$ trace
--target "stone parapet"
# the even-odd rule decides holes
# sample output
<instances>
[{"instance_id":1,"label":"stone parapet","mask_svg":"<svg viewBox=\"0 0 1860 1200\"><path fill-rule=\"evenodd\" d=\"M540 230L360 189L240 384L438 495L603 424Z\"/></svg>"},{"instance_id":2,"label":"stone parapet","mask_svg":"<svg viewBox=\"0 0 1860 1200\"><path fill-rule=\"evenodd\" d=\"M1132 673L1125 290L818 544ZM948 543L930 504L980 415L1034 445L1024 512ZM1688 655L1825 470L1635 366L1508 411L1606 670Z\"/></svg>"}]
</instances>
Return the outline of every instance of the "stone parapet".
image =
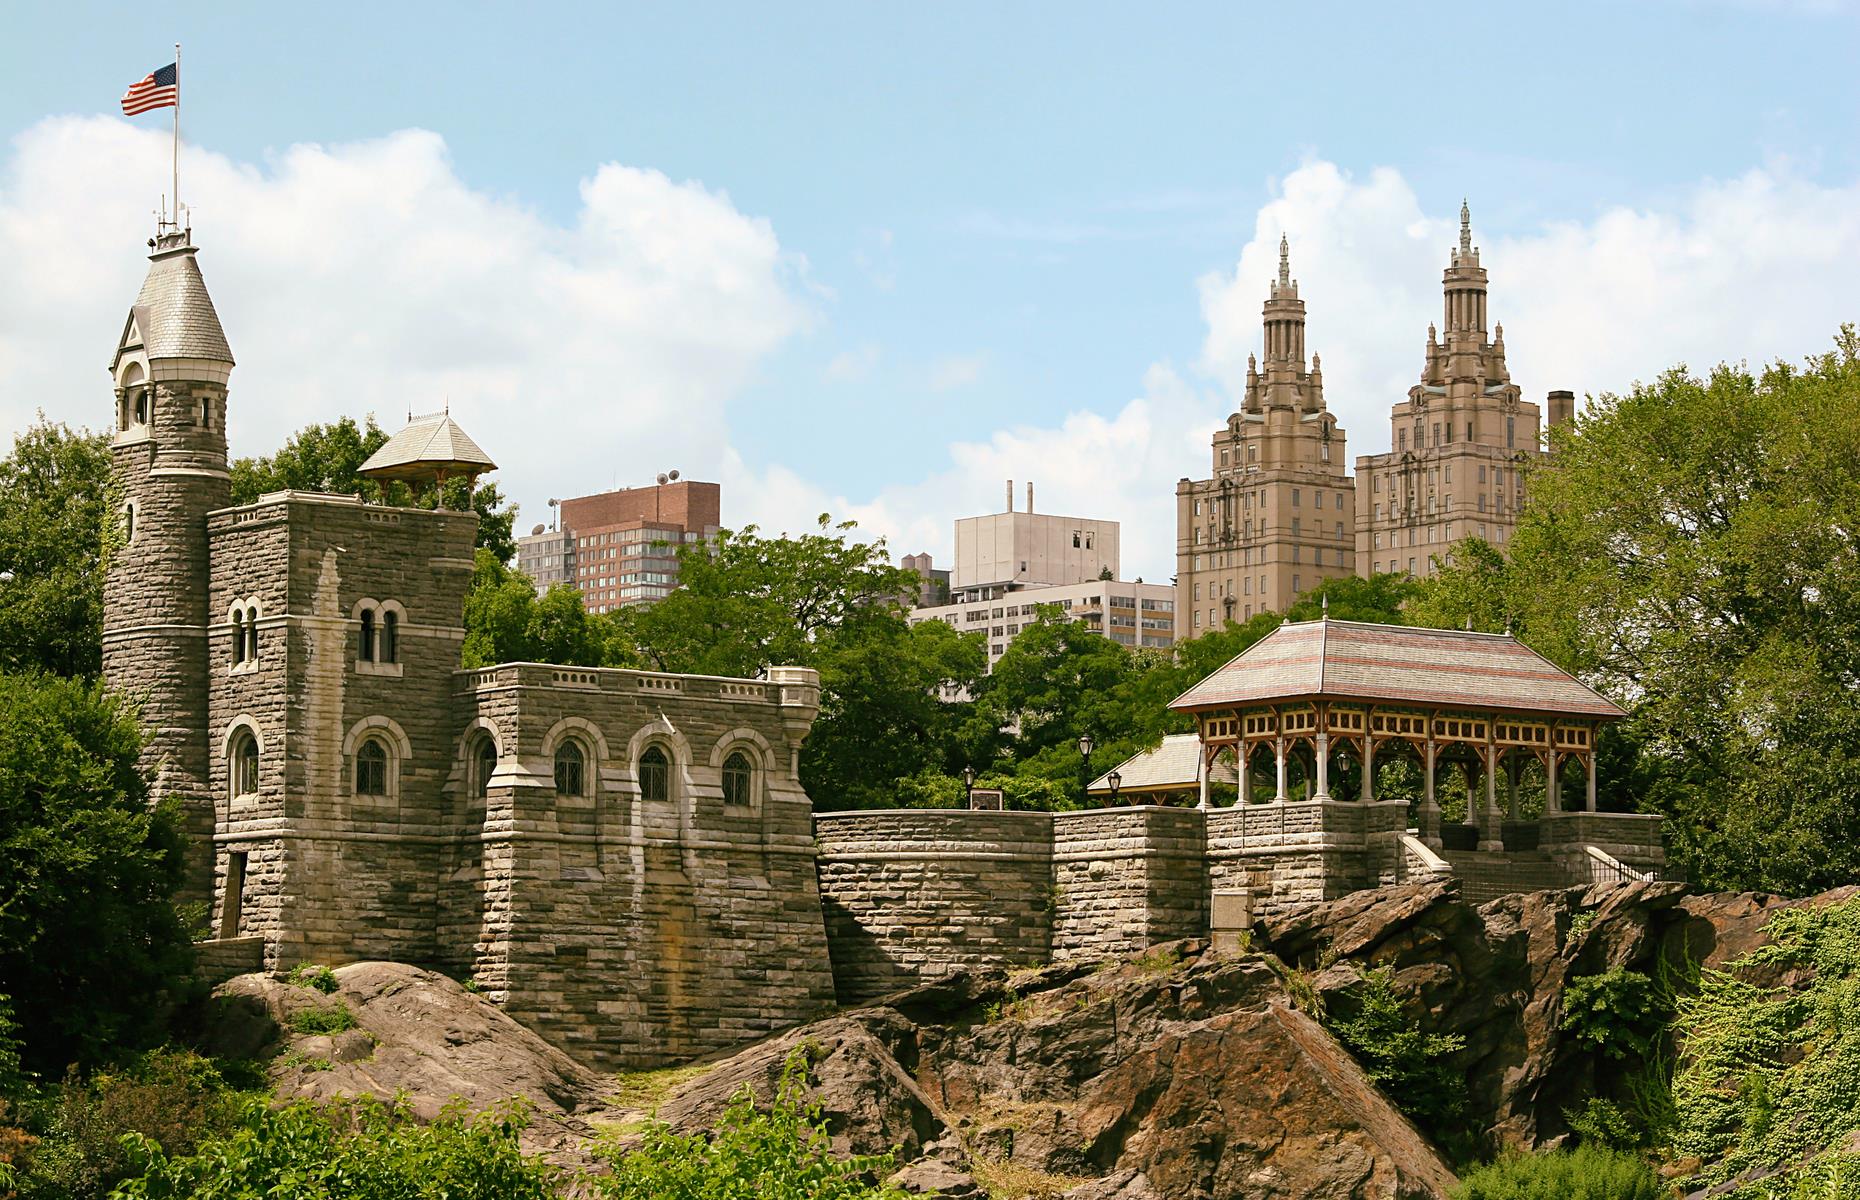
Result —
<instances>
[{"instance_id":1,"label":"stone parapet","mask_svg":"<svg viewBox=\"0 0 1860 1200\"><path fill-rule=\"evenodd\" d=\"M1052 821L1054 902L1051 951L1053 961L1130 955L1160 942L1201 935L1207 929L1206 820L1200 810L1144 806L1055 814Z\"/></svg>"}]
</instances>

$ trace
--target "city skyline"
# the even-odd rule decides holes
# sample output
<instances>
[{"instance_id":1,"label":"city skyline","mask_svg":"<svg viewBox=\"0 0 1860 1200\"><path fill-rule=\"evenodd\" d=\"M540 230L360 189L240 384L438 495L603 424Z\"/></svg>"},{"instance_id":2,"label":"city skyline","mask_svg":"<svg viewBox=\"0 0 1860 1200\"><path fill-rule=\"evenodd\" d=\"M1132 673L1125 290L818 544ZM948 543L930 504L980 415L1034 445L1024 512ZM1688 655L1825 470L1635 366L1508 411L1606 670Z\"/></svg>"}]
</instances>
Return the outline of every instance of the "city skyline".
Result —
<instances>
[{"instance_id":1,"label":"city skyline","mask_svg":"<svg viewBox=\"0 0 1860 1200\"><path fill-rule=\"evenodd\" d=\"M1418 377L1439 274L1465 196L1522 393L1619 391L1674 364L1813 354L1859 309L1860 159L1846 128L1860 90L1835 64L1857 21L1846 5L1673 4L1612 8L1604 42L1514 15L1451 28L1397 10L1357 16L1348 39L1328 36L1322 16L1251 18L1183 8L1206 37L1129 26L1106 8L1078 10L1066 24L954 7L937 19L824 8L774 30L745 8L588 18L590 48L564 48L547 16L520 23L487 10L435 26L432 53L389 71L394 34L340 15L293 40L273 18L210 5L184 15L29 13L8 51L0 225L16 257L16 284L0 302L0 432L13 435L35 415L102 428L109 401L92 332L121 300L168 176L166 116L109 117L122 90L185 42L182 185L252 401L229 430L235 454L267 454L302 424L373 412L385 428L445 403L498 460L523 528L548 519L546 496L640 484L673 467L729 490L729 524L801 531L824 509L888 536L894 559L924 549L948 563L953 520L996 508L1002 479L1035 480L1044 510L1103 513L1125 525L1125 575L1163 582L1172 572L1175 480L1201 472L1208 436L1234 409L1282 234L1309 310L1309 348L1323 356L1327 398L1357 455L1387 450L1388 412ZM1414 64L1458 58L1506 64L1505 84L1468 101L1413 84ZM455 62L498 60L476 100L442 77ZM557 412L577 438L544 436L538 405ZM601 434L615 406L625 406L626 444ZM600 45L633 69L591 72ZM1253 58L1230 79L1215 64Z\"/></svg>"}]
</instances>

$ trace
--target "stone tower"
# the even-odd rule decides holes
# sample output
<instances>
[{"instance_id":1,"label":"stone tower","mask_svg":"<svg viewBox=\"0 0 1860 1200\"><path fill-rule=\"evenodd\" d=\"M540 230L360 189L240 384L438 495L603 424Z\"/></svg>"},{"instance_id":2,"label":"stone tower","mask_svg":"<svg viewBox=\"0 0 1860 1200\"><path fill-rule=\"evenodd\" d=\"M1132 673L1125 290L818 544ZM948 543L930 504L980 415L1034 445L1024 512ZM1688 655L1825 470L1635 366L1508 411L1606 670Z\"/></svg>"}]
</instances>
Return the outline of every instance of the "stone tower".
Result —
<instances>
[{"instance_id":1,"label":"stone tower","mask_svg":"<svg viewBox=\"0 0 1860 1200\"><path fill-rule=\"evenodd\" d=\"M1282 236L1278 274L1263 307L1264 363L1250 357L1242 406L1212 438L1212 478L1178 481L1176 637L1179 641L1267 611L1285 611L1297 597L1325 579L1351 575L1354 570L1355 494L1347 475L1344 432L1324 404L1321 364L1315 353L1306 367L1305 306L1290 272L1288 243Z\"/></svg>"},{"instance_id":2,"label":"stone tower","mask_svg":"<svg viewBox=\"0 0 1860 1200\"><path fill-rule=\"evenodd\" d=\"M156 238L147 276L126 321L109 366L117 407L112 454L119 516L118 533L109 551L104 588L103 664L107 682L139 704L148 737L144 764L155 772L157 797L175 797L182 805L190 857L181 899L205 903L211 896L215 805L209 787L211 753L206 720L209 663L208 552L207 513L228 504L230 485L225 438L226 388L234 361L199 269L190 230L166 229Z\"/></svg>"},{"instance_id":3,"label":"stone tower","mask_svg":"<svg viewBox=\"0 0 1860 1200\"><path fill-rule=\"evenodd\" d=\"M1487 331L1488 277L1472 239L1469 210L1463 202L1458 240L1443 276L1444 333L1429 325L1421 380L1391 409L1391 452L1357 459L1356 555L1365 575L1393 571L1425 577L1454 542L1474 536L1504 548L1523 500L1524 467L1540 455L1540 407L1524 400L1508 372L1502 324ZM1552 392L1552 412L1574 408L1569 392Z\"/></svg>"}]
</instances>

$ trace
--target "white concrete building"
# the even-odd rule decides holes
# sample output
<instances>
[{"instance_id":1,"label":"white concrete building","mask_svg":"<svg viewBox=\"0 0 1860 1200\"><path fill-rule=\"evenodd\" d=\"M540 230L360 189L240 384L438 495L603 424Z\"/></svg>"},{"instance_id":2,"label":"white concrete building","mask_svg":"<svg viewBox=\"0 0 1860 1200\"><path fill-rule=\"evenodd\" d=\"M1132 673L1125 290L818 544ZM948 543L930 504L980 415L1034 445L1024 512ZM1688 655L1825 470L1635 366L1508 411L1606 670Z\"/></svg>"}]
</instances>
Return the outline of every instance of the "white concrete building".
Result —
<instances>
[{"instance_id":1,"label":"white concrete building","mask_svg":"<svg viewBox=\"0 0 1860 1200\"><path fill-rule=\"evenodd\" d=\"M1065 617L1085 623L1118 643L1133 648L1165 648L1173 644L1175 590L1171 585L1095 579L1080 583L1007 591L965 599L947 605L913 610L909 618L912 624L933 620L943 621L958 631L981 633L985 638L991 671L1015 636L1037 620L1038 609L1044 605L1055 605Z\"/></svg>"}]
</instances>

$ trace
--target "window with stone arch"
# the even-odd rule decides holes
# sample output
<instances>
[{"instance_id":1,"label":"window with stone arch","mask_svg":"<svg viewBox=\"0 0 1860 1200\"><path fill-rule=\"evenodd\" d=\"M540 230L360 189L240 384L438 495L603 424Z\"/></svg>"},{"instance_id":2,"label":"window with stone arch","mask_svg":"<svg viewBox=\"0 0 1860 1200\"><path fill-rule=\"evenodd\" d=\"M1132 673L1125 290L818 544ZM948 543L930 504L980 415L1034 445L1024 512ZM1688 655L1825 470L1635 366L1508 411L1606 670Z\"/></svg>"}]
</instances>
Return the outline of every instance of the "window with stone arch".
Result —
<instances>
[{"instance_id":1,"label":"window with stone arch","mask_svg":"<svg viewBox=\"0 0 1860 1200\"><path fill-rule=\"evenodd\" d=\"M382 623L379 635L379 649L378 662L386 664L393 664L398 662L399 613L391 609L385 609L382 614Z\"/></svg>"},{"instance_id":2,"label":"window with stone arch","mask_svg":"<svg viewBox=\"0 0 1860 1200\"><path fill-rule=\"evenodd\" d=\"M244 659L255 661L259 658L259 633L258 626L259 610L255 605L247 608L244 629L244 637L246 645Z\"/></svg>"},{"instance_id":3,"label":"window with stone arch","mask_svg":"<svg viewBox=\"0 0 1860 1200\"><path fill-rule=\"evenodd\" d=\"M231 612L232 640L232 663L236 666L245 662L247 641L245 633L243 610L235 606Z\"/></svg>"},{"instance_id":4,"label":"window with stone arch","mask_svg":"<svg viewBox=\"0 0 1860 1200\"><path fill-rule=\"evenodd\" d=\"M671 781L670 760L662 746L654 744L647 747L640 756L638 764L638 775L641 798L648 801L668 801L671 797Z\"/></svg>"},{"instance_id":5,"label":"window with stone arch","mask_svg":"<svg viewBox=\"0 0 1860 1200\"><path fill-rule=\"evenodd\" d=\"M554 773L555 791L557 795L580 797L586 795L587 756L579 741L567 737L556 749L554 759Z\"/></svg>"},{"instance_id":6,"label":"window with stone arch","mask_svg":"<svg viewBox=\"0 0 1860 1200\"><path fill-rule=\"evenodd\" d=\"M487 798L491 777L495 772L498 759L498 750L494 740L488 733L480 736L475 743L472 754L472 780L473 794L480 799Z\"/></svg>"},{"instance_id":7,"label":"window with stone arch","mask_svg":"<svg viewBox=\"0 0 1860 1200\"><path fill-rule=\"evenodd\" d=\"M385 745L377 738L371 737L364 740L357 748L354 763L354 795L386 798L389 794L391 758Z\"/></svg>"},{"instance_id":8,"label":"window with stone arch","mask_svg":"<svg viewBox=\"0 0 1860 1200\"><path fill-rule=\"evenodd\" d=\"M726 805L747 807L753 804L754 796L755 770L752 760L746 751L738 749L732 751L725 759L722 766L723 798Z\"/></svg>"},{"instance_id":9,"label":"window with stone arch","mask_svg":"<svg viewBox=\"0 0 1860 1200\"><path fill-rule=\"evenodd\" d=\"M358 659L364 662L375 662L377 638L375 610L371 607L363 609L360 614L360 625Z\"/></svg>"},{"instance_id":10,"label":"window with stone arch","mask_svg":"<svg viewBox=\"0 0 1860 1200\"><path fill-rule=\"evenodd\" d=\"M242 728L233 737L229 759L230 790L233 797L238 798L256 795L259 789L259 776L260 758L258 741L251 730Z\"/></svg>"}]
</instances>

